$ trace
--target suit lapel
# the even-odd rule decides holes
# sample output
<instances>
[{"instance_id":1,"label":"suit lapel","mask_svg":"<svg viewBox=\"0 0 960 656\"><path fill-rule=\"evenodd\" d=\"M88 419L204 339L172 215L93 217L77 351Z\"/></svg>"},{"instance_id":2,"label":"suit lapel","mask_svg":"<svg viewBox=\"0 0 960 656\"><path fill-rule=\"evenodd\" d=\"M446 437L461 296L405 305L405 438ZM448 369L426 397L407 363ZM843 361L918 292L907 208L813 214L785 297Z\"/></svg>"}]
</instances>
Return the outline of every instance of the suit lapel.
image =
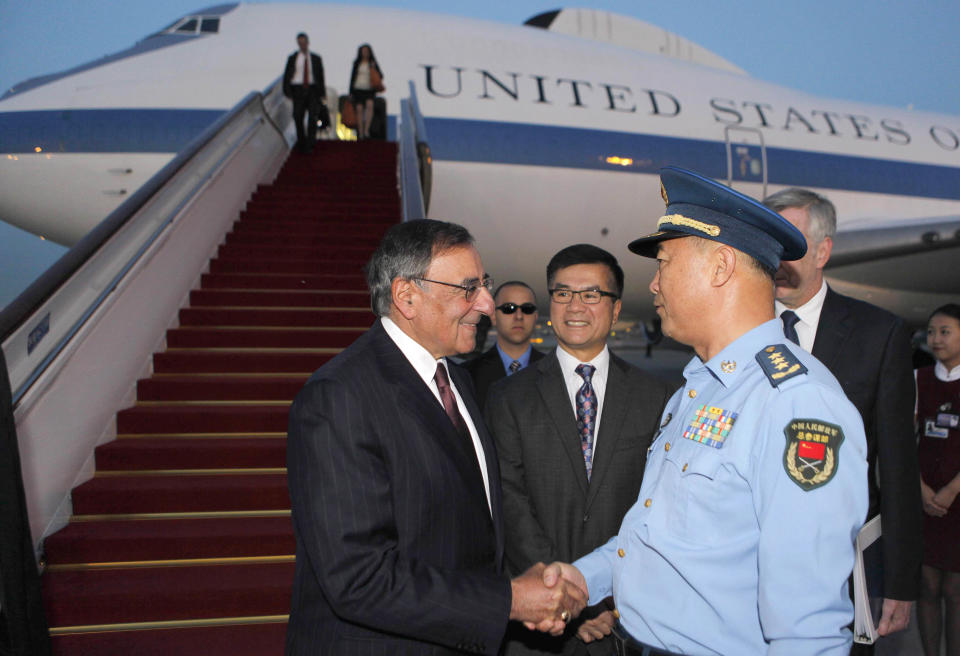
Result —
<instances>
[{"instance_id":1,"label":"suit lapel","mask_svg":"<svg viewBox=\"0 0 960 656\"><path fill-rule=\"evenodd\" d=\"M853 327L849 321L847 309L840 296L828 287L828 289L818 323L817 331L813 347L812 354L831 370L837 358L842 351L842 345L850 335Z\"/></svg>"},{"instance_id":2,"label":"suit lapel","mask_svg":"<svg viewBox=\"0 0 960 656\"><path fill-rule=\"evenodd\" d=\"M627 388L627 377L624 369L625 363L611 353L608 375L604 392L602 410L596 440L597 446L593 455L593 465L586 505L588 511L601 486L602 481L608 470L622 432L622 426L627 413L629 392Z\"/></svg>"},{"instance_id":3,"label":"suit lapel","mask_svg":"<svg viewBox=\"0 0 960 656\"><path fill-rule=\"evenodd\" d=\"M397 403L401 408L405 408L424 428L416 431L424 439L432 439L443 452L447 453L468 486L469 493L478 503L482 503L485 513L489 512L477 455L469 436L464 437L454 427L439 401L400 350L378 322L371 330L375 332L374 341L378 362L383 366L386 379L395 386ZM467 389L462 381L456 382L459 391ZM470 411L476 425L476 414Z\"/></svg>"},{"instance_id":4,"label":"suit lapel","mask_svg":"<svg viewBox=\"0 0 960 656\"><path fill-rule=\"evenodd\" d=\"M539 376L537 383L538 391L551 419L555 426L555 432L561 447L568 456L582 494L587 495L587 484L586 471L575 418L555 351L537 364Z\"/></svg>"},{"instance_id":5,"label":"suit lapel","mask_svg":"<svg viewBox=\"0 0 960 656\"><path fill-rule=\"evenodd\" d=\"M485 462L490 488L490 505L498 548L498 563L502 555L503 535L503 524L499 464L497 456L495 443L486 428L483 416L473 396L464 391L469 389L468 374L458 366L454 366L449 368L452 377L477 431L484 453ZM469 444L473 462L478 463L475 450L472 443ZM479 489L483 490L481 479ZM477 475L482 475L478 468Z\"/></svg>"}]
</instances>

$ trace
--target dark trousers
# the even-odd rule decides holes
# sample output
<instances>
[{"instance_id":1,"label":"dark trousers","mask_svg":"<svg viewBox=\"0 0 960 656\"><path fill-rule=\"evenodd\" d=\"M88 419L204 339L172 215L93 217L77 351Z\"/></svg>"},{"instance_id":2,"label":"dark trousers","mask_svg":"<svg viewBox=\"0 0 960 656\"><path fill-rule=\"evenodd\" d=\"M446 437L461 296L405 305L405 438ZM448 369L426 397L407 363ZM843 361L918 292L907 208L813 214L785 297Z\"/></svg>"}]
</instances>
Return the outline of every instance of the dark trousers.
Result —
<instances>
[{"instance_id":1,"label":"dark trousers","mask_svg":"<svg viewBox=\"0 0 960 656\"><path fill-rule=\"evenodd\" d=\"M307 87L303 85L292 85L293 116L296 130L298 144L304 145L305 141L303 122L306 113L307 119L307 126L306 135L311 143L316 140L317 124L317 113L319 102L319 91L314 84Z\"/></svg>"}]
</instances>

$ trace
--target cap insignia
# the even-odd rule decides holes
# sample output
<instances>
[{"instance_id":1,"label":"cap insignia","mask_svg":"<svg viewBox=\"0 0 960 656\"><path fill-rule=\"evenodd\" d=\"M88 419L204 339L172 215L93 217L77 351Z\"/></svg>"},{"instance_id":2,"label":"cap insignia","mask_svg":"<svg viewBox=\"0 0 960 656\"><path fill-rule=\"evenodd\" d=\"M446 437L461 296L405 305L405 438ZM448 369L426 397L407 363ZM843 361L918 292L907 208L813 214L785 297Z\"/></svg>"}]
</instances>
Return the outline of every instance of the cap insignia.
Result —
<instances>
[{"instance_id":1,"label":"cap insignia","mask_svg":"<svg viewBox=\"0 0 960 656\"><path fill-rule=\"evenodd\" d=\"M692 228L712 237L717 237L721 231L719 226L703 222L676 214L662 216L658 221L657 226L658 231L665 224L679 225Z\"/></svg>"},{"instance_id":2,"label":"cap insignia","mask_svg":"<svg viewBox=\"0 0 960 656\"><path fill-rule=\"evenodd\" d=\"M669 205L669 202L667 193L665 187L661 180L660 186L660 190L661 196L665 204L665 205Z\"/></svg>"}]
</instances>

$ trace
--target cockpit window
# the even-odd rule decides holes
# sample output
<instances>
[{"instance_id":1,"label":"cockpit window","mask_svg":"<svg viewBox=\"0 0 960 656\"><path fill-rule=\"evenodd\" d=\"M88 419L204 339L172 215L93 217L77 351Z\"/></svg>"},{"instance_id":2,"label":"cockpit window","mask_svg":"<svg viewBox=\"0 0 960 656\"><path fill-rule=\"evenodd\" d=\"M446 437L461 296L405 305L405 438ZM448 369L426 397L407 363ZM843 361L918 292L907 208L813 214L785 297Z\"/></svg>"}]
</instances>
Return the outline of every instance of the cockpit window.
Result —
<instances>
[{"instance_id":1,"label":"cockpit window","mask_svg":"<svg viewBox=\"0 0 960 656\"><path fill-rule=\"evenodd\" d=\"M219 29L219 18L203 18L201 22L200 31L204 33L217 33Z\"/></svg>"},{"instance_id":2,"label":"cockpit window","mask_svg":"<svg viewBox=\"0 0 960 656\"><path fill-rule=\"evenodd\" d=\"M181 33L195 33L197 28L197 24L198 22L196 18L192 18L181 24L176 28L176 32Z\"/></svg>"}]
</instances>

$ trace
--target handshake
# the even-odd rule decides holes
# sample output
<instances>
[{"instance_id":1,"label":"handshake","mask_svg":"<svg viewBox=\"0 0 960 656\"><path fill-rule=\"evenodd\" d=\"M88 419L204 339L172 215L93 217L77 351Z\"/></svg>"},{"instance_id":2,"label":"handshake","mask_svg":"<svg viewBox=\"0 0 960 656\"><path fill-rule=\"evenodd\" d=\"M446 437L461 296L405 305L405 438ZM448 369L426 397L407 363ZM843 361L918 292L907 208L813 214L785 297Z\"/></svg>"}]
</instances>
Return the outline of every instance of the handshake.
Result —
<instances>
[{"instance_id":1,"label":"handshake","mask_svg":"<svg viewBox=\"0 0 960 656\"><path fill-rule=\"evenodd\" d=\"M511 581L512 595L510 619L520 621L530 630L538 630L556 636L563 634L568 622L577 617L587 604L588 594L586 582L579 570L569 564L556 562L549 565L538 563Z\"/></svg>"}]
</instances>

